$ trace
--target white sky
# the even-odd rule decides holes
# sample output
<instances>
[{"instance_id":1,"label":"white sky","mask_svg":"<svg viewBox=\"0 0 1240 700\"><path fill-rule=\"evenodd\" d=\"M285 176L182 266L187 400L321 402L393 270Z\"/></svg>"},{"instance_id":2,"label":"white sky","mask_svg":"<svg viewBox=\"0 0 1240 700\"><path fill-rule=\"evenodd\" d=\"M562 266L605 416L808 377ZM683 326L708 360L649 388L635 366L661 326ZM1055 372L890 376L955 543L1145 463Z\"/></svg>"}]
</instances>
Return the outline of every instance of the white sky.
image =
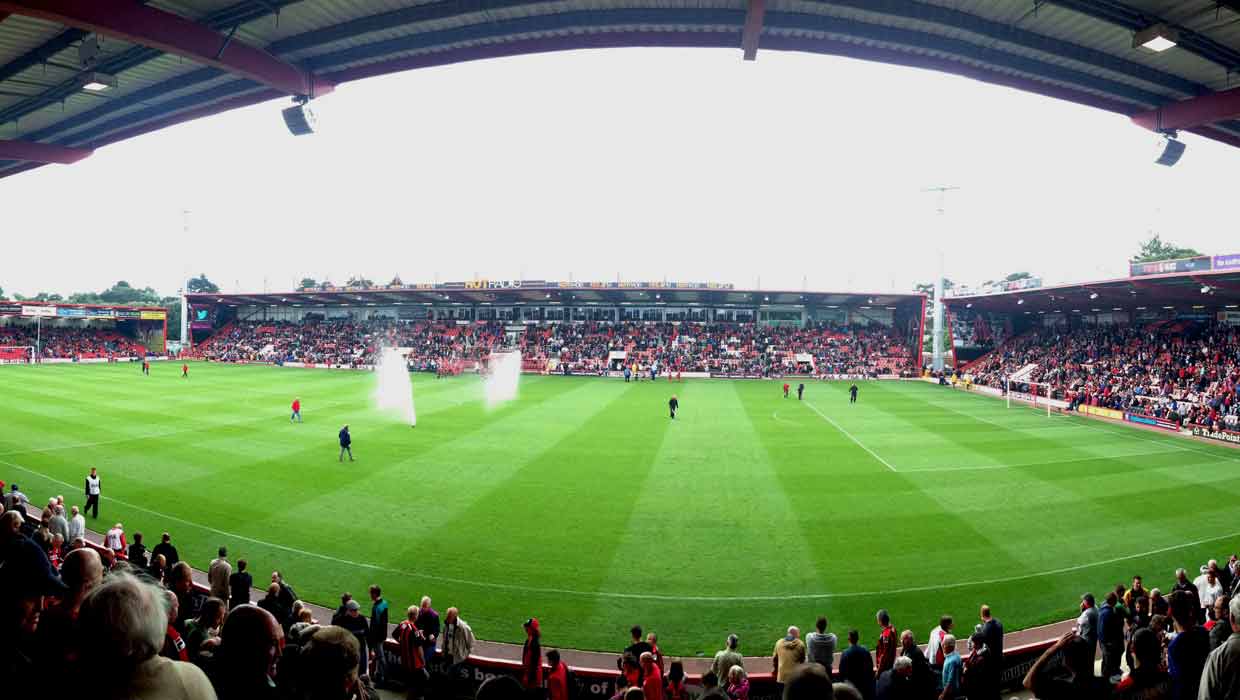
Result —
<instances>
[{"instance_id":1,"label":"white sky","mask_svg":"<svg viewBox=\"0 0 1240 700\"><path fill-rule=\"evenodd\" d=\"M119 279L173 294L186 274L205 273L227 291L287 290L304 275L339 283L356 273L384 283L397 273L407 282L489 279L657 279L730 282L746 287L834 290L904 290L935 275L937 247L945 249L947 276L968 284L1026 269L1050 283L1126 275L1126 260L1149 230L1207 253L1240 252L1230 214L1240 150L1188 135L1189 150L1174 169L1155 166L1156 137L1120 116L938 73L815 55L761 51L756 63L741 62L739 50L640 49L556 53L494 60L422 70L345 85L316 103L323 130L311 137L290 137L278 115L286 99L208 118L107 147L75 166L50 166L0 181L0 286L7 292L101 290ZM963 187L947 196L946 237L936 238L935 198L919 189L945 183ZM182 209L190 209L190 237L182 234Z\"/></svg>"}]
</instances>

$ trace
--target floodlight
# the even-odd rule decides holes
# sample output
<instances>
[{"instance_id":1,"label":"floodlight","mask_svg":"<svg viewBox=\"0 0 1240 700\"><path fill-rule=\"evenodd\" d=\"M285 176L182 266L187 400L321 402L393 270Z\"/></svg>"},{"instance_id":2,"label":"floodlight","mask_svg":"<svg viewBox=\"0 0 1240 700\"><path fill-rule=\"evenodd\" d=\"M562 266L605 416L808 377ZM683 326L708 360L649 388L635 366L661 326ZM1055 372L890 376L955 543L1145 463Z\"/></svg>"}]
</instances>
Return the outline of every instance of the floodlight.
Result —
<instances>
[{"instance_id":1,"label":"floodlight","mask_svg":"<svg viewBox=\"0 0 1240 700\"><path fill-rule=\"evenodd\" d=\"M1018 305L1022 305L1024 303L1024 299L1018 299L1017 302Z\"/></svg>"},{"instance_id":2,"label":"floodlight","mask_svg":"<svg viewBox=\"0 0 1240 700\"><path fill-rule=\"evenodd\" d=\"M300 102L281 111L286 126L292 135L296 136L312 134L318 129L317 117L307 102Z\"/></svg>"},{"instance_id":3,"label":"floodlight","mask_svg":"<svg viewBox=\"0 0 1240 700\"><path fill-rule=\"evenodd\" d=\"M1095 292L1091 292L1089 296L1091 300L1097 299L1099 295Z\"/></svg>"},{"instance_id":4,"label":"floodlight","mask_svg":"<svg viewBox=\"0 0 1240 700\"><path fill-rule=\"evenodd\" d=\"M1154 163L1170 167L1174 165L1179 161L1186 149L1186 144L1176 139L1174 132L1164 134L1164 140L1162 146L1162 150Z\"/></svg>"},{"instance_id":5,"label":"floodlight","mask_svg":"<svg viewBox=\"0 0 1240 700\"><path fill-rule=\"evenodd\" d=\"M1203 294L1208 294L1212 292L1212 288L1208 285L1203 285L1199 291Z\"/></svg>"},{"instance_id":6,"label":"floodlight","mask_svg":"<svg viewBox=\"0 0 1240 700\"><path fill-rule=\"evenodd\" d=\"M1165 51L1176 46L1179 39L1179 33L1162 22L1135 33L1133 37L1133 47L1146 49L1157 53Z\"/></svg>"},{"instance_id":7,"label":"floodlight","mask_svg":"<svg viewBox=\"0 0 1240 700\"><path fill-rule=\"evenodd\" d=\"M94 92L98 92L117 87L118 83L117 78L113 75L94 71L85 73L81 76L82 84L82 89Z\"/></svg>"}]
</instances>

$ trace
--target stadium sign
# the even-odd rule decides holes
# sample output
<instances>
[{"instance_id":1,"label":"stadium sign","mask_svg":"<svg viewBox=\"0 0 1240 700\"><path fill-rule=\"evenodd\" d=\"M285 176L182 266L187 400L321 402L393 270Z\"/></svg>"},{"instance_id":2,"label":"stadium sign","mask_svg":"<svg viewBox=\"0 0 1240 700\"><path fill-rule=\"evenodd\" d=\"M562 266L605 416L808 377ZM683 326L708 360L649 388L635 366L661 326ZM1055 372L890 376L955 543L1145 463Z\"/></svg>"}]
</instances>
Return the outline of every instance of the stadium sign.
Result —
<instances>
[{"instance_id":1,"label":"stadium sign","mask_svg":"<svg viewBox=\"0 0 1240 700\"><path fill-rule=\"evenodd\" d=\"M1151 262L1137 263L1130 263L1130 277L1175 273L1207 271L1211 269L1213 261L1210 256L1199 256L1189 258Z\"/></svg>"},{"instance_id":2,"label":"stadium sign","mask_svg":"<svg viewBox=\"0 0 1240 700\"><path fill-rule=\"evenodd\" d=\"M1217 313L1217 319L1219 322L1227 325L1236 326L1240 325L1240 312L1232 311L1223 311Z\"/></svg>"},{"instance_id":3,"label":"stadium sign","mask_svg":"<svg viewBox=\"0 0 1240 700\"><path fill-rule=\"evenodd\" d=\"M21 308L21 315L27 317L53 317L57 316L57 306L39 306L23 305Z\"/></svg>"},{"instance_id":4,"label":"stadium sign","mask_svg":"<svg viewBox=\"0 0 1240 700\"><path fill-rule=\"evenodd\" d=\"M55 315L59 317L83 317L87 316L87 311L85 308L59 307L55 309Z\"/></svg>"},{"instance_id":5,"label":"stadium sign","mask_svg":"<svg viewBox=\"0 0 1240 700\"><path fill-rule=\"evenodd\" d=\"M22 305L18 304L0 304L0 316L17 315L22 315Z\"/></svg>"},{"instance_id":6,"label":"stadium sign","mask_svg":"<svg viewBox=\"0 0 1240 700\"><path fill-rule=\"evenodd\" d=\"M158 311L141 311L138 317L142 320L164 320L166 317L166 311L162 310Z\"/></svg>"},{"instance_id":7,"label":"stadium sign","mask_svg":"<svg viewBox=\"0 0 1240 700\"><path fill-rule=\"evenodd\" d=\"M137 319L141 317L141 312L134 310L118 310L115 311L115 317L119 319Z\"/></svg>"},{"instance_id":8,"label":"stadium sign","mask_svg":"<svg viewBox=\"0 0 1240 700\"><path fill-rule=\"evenodd\" d=\"M1231 254L1227 255L1214 256L1212 266L1212 270L1219 270L1240 269L1240 254Z\"/></svg>"},{"instance_id":9,"label":"stadium sign","mask_svg":"<svg viewBox=\"0 0 1240 700\"><path fill-rule=\"evenodd\" d=\"M1234 444L1240 445L1240 433L1225 431L1215 431L1200 427L1193 427L1192 432L1193 436L1206 438Z\"/></svg>"},{"instance_id":10,"label":"stadium sign","mask_svg":"<svg viewBox=\"0 0 1240 700\"><path fill-rule=\"evenodd\" d=\"M1178 431L1180 426L1174 422L1163 419L1145 415L1125 412L1124 415L1124 420L1134 423Z\"/></svg>"}]
</instances>

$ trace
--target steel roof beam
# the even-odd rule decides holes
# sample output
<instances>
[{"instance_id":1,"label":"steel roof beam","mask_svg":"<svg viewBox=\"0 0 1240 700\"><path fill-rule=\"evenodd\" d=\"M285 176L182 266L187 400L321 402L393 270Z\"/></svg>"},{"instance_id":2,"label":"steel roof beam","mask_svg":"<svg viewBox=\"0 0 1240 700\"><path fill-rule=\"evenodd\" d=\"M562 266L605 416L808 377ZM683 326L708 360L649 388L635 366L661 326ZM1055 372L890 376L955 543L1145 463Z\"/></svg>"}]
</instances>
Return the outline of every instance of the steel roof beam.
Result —
<instances>
[{"instance_id":1,"label":"steel roof beam","mask_svg":"<svg viewBox=\"0 0 1240 700\"><path fill-rule=\"evenodd\" d=\"M45 163L71 164L88 157L93 153L93 149L85 148L73 148L30 141L0 139L0 159L5 160Z\"/></svg>"},{"instance_id":2,"label":"steel roof beam","mask_svg":"<svg viewBox=\"0 0 1240 700\"><path fill-rule=\"evenodd\" d=\"M1240 117L1240 87L1230 90L1208 94L1182 101L1169 103L1156 109L1135 114L1131 118L1137 124L1147 129L1158 131L1185 129L1233 119Z\"/></svg>"},{"instance_id":3,"label":"steel roof beam","mask_svg":"<svg viewBox=\"0 0 1240 700\"><path fill-rule=\"evenodd\" d=\"M742 39L743 61L755 61L764 21L765 7L765 0L748 0L748 6L742 33Z\"/></svg>"},{"instance_id":4,"label":"steel roof beam","mask_svg":"<svg viewBox=\"0 0 1240 700\"><path fill-rule=\"evenodd\" d=\"M174 14L155 8L136 4L130 0L0 0L0 10L37 18L116 38L190 59L201 64L222 69L250 79L286 94L313 97L332 92L334 84L277 58L268 52L238 41L228 42L226 38L211 28Z\"/></svg>"}]
</instances>

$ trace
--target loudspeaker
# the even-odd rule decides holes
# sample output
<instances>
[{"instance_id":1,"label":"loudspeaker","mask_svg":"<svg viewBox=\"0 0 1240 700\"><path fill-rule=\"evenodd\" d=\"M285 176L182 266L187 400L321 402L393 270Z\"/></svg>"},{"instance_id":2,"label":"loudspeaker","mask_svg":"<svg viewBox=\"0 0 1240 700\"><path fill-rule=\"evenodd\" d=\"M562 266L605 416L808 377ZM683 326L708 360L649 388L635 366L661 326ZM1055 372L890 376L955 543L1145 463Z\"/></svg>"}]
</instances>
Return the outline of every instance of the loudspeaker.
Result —
<instances>
[{"instance_id":1,"label":"loudspeaker","mask_svg":"<svg viewBox=\"0 0 1240 700\"><path fill-rule=\"evenodd\" d=\"M287 127L291 134L297 136L315 133L317 126L317 119L309 104L298 104L282 110L282 115Z\"/></svg>"},{"instance_id":2,"label":"loudspeaker","mask_svg":"<svg viewBox=\"0 0 1240 700\"><path fill-rule=\"evenodd\" d=\"M1186 144L1173 138L1168 137L1164 139L1164 147L1161 153L1155 162L1160 165L1168 166L1172 166L1176 164L1182 156L1186 149Z\"/></svg>"}]
</instances>

